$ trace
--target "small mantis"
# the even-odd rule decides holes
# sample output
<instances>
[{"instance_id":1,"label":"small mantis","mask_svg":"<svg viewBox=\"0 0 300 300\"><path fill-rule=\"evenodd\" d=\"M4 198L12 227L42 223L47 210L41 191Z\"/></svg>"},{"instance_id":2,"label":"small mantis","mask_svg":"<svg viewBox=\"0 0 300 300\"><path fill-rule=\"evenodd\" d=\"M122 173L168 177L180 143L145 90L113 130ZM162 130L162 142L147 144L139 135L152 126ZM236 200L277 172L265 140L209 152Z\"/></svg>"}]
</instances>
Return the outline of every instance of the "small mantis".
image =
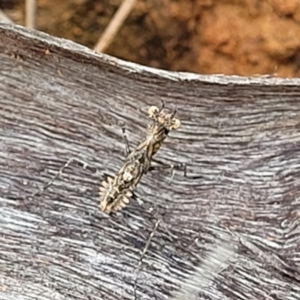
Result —
<instances>
[{"instance_id":1,"label":"small mantis","mask_svg":"<svg viewBox=\"0 0 300 300\"><path fill-rule=\"evenodd\" d=\"M129 149L128 141L124 134L126 145L125 154L126 158L125 162L119 171L112 177L108 176L101 184L100 189L100 209L108 214L120 210L128 204L135 188L140 181L143 175L150 171L157 169L161 169L161 167L151 167L151 162L152 158L159 149L170 131L178 129L180 125L180 120L175 118L176 110L172 113L167 113L164 109L164 103L160 109L155 106L151 106L148 110L149 118L153 121L148 125L146 137L130 154ZM182 164L178 165L172 166L174 168L183 166Z\"/></svg>"}]
</instances>

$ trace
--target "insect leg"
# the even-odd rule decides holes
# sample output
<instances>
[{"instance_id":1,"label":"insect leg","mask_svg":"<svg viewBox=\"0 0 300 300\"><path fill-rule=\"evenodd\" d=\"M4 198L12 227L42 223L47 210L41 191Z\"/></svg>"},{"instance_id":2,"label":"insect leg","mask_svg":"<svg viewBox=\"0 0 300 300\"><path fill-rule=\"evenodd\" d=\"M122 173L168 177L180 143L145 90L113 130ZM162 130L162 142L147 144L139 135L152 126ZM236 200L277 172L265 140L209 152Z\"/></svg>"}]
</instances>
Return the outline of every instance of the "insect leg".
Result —
<instances>
[{"instance_id":1,"label":"insect leg","mask_svg":"<svg viewBox=\"0 0 300 300\"><path fill-rule=\"evenodd\" d=\"M127 137L126 132L125 126L122 126L121 129L122 129L123 141L125 145L125 157L127 157L131 151L130 150L129 142Z\"/></svg>"},{"instance_id":2,"label":"insect leg","mask_svg":"<svg viewBox=\"0 0 300 300\"><path fill-rule=\"evenodd\" d=\"M55 180L62 175L64 170L70 165L75 163L76 164L80 166L84 169L90 170L91 171L95 173L97 172L97 169L88 165L87 163L83 161L76 158L70 158L59 170L46 184L42 186L42 188L32 194L31 195L30 197L40 196L48 187L52 185Z\"/></svg>"},{"instance_id":3,"label":"insect leg","mask_svg":"<svg viewBox=\"0 0 300 300\"><path fill-rule=\"evenodd\" d=\"M151 166L148 171L160 171L170 169L174 170L179 169L183 170L184 174L184 177L187 177L186 173L187 168L185 163L178 163L180 164L167 165L155 166Z\"/></svg>"},{"instance_id":4,"label":"insect leg","mask_svg":"<svg viewBox=\"0 0 300 300\"><path fill-rule=\"evenodd\" d=\"M171 171L171 177L169 181L168 181L170 184L174 176L175 172L175 170L183 170L183 176L186 177L187 177L186 172L187 174L187 167L185 163L180 163L178 164L169 165L155 166L151 166L149 169L149 171L160 171L170 169Z\"/></svg>"},{"instance_id":5,"label":"insect leg","mask_svg":"<svg viewBox=\"0 0 300 300\"><path fill-rule=\"evenodd\" d=\"M159 225L162 220L163 219L158 219L155 224L153 229L149 236L149 237L143 250L141 256L139 260L137 269L136 270L136 276L134 284L134 299L137 300L136 289L137 285L137 281L139 273L142 263L144 257L146 252L148 249L152 239Z\"/></svg>"}]
</instances>

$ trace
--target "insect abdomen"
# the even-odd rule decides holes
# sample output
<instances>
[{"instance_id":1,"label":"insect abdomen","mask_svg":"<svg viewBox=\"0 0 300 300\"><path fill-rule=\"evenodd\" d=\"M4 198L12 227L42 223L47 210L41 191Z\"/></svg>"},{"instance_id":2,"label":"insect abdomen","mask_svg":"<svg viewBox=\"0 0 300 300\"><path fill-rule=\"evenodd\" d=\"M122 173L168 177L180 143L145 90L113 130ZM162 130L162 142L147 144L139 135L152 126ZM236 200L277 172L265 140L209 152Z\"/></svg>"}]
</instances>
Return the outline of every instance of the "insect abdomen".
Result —
<instances>
[{"instance_id":1,"label":"insect abdomen","mask_svg":"<svg viewBox=\"0 0 300 300\"><path fill-rule=\"evenodd\" d=\"M101 201L100 202L100 209L104 212L109 214L116 211L120 210L126 206L129 202L131 197L132 197L132 191L130 187L125 189L123 188L121 183L118 179L118 176L114 177L116 178L109 177L101 183L99 191Z\"/></svg>"}]
</instances>

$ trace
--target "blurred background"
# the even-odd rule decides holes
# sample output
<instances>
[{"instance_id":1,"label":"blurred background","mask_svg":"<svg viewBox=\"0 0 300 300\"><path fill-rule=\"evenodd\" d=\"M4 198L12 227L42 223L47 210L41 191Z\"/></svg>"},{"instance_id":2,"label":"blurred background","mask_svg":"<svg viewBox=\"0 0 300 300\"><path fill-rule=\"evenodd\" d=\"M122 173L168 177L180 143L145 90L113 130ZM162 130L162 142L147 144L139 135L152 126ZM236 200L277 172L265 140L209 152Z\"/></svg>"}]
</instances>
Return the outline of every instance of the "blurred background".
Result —
<instances>
[{"instance_id":1,"label":"blurred background","mask_svg":"<svg viewBox=\"0 0 300 300\"><path fill-rule=\"evenodd\" d=\"M204 74L221 74L250 76L267 75L286 77L299 77L300 70L300 0L144 0L136 0L128 15L110 44L103 52L125 60L136 62L140 64L163 69L177 71L187 71ZM35 28L55 36L66 38L91 48L94 47L123 1L119 0L37 0L35 14L36 14ZM25 26L26 12L26 0L0 0L0 8L14 23Z\"/></svg>"}]
</instances>

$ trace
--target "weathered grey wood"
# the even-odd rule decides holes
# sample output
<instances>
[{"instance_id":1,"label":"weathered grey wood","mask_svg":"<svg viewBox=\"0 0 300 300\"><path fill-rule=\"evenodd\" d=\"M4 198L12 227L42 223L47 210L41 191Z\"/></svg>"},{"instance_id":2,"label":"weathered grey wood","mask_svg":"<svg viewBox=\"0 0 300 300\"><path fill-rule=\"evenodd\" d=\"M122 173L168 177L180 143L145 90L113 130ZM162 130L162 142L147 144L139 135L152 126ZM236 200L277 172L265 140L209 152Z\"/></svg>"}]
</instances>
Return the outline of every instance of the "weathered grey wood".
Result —
<instances>
[{"instance_id":1,"label":"weathered grey wood","mask_svg":"<svg viewBox=\"0 0 300 300\"><path fill-rule=\"evenodd\" d=\"M166 227L160 224L152 239L142 263L137 282L137 299L173 299L191 272L207 269L211 276L191 274L189 284L197 287L198 296L188 295L187 299L300 299L300 154L300 79L225 77L177 73L151 69L95 53L71 42L12 25L0 24L0 284L0 299L134 299L133 287L140 256L157 219L156 212L163 216ZM198 179L184 178L178 170L169 185L169 173L151 173L146 175L136 190L137 198L144 206L133 200L120 214L109 217L98 211L98 187L103 173L113 174L122 164L124 148L119 122L125 122L129 139L133 147L143 138L147 122L146 111L149 105L159 105L162 98L171 109L177 107L183 126L177 131L171 133L156 158L161 163L187 162L189 176L199 176ZM67 159L74 156L79 157L98 169L100 175L73 166L43 194L32 199L22 200L41 187ZM216 251L223 264L210 263L213 251L223 240L225 248L235 252L230 258ZM189 293L195 293L188 286Z\"/></svg>"}]
</instances>

